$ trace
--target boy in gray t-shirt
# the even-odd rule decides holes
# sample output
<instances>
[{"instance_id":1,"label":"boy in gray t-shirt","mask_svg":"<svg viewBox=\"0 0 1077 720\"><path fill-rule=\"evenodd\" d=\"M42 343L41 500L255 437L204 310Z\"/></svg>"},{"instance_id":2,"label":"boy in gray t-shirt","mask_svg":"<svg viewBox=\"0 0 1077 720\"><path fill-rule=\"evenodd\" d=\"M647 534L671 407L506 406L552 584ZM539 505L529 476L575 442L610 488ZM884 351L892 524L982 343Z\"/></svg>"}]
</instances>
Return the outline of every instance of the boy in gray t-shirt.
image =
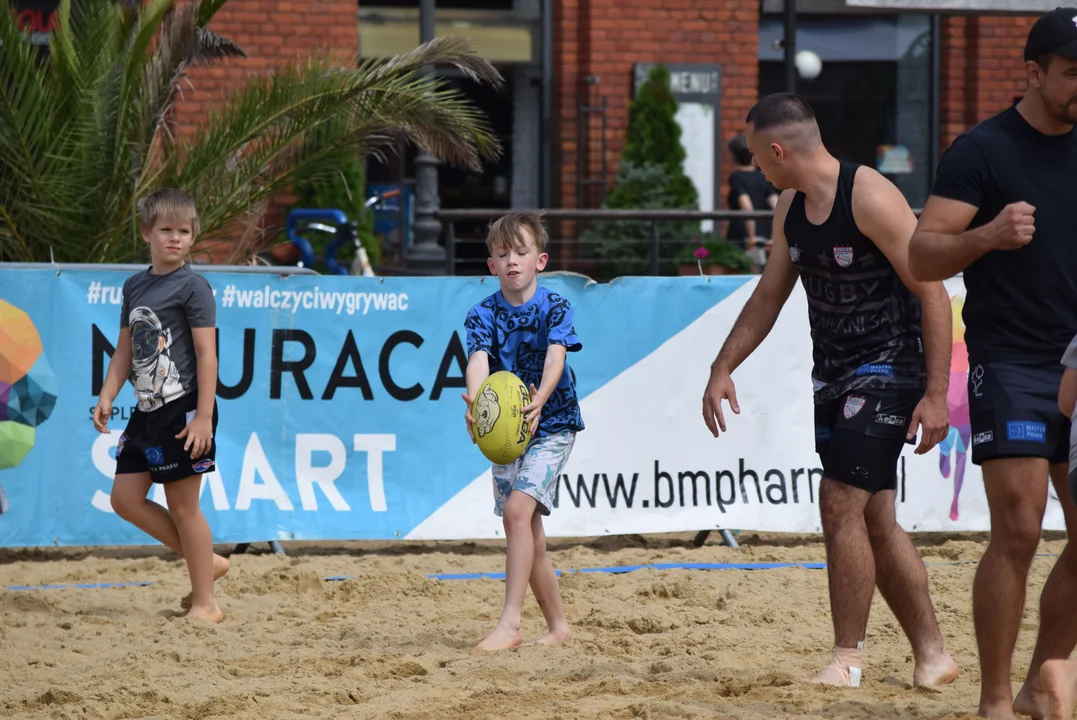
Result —
<instances>
[{"instance_id":1,"label":"boy in gray t-shirt","mask_svg":"<svg viewBox=\"0 0 1077 720\"><path fill-rule=\"evenodd\" d=\"M193 590L182 602L189 616L219 622L224 619L213 595L213 582L228 570L228 560L213 553L212 534L199 506L202 475L215 468L217 409L215 400L217 381L215 302L209 283L186 264L187 254L198 232L198 214L192 199L180 191L167 189L152 193L140 206L142 236L150 248L152 265L124 282L119 337L94 414L94 427L106 434L114 399L128 378L135 390L137 406L119 440L116 452L116 474L111 495L112 507L118 515L180 554L186 560ZM152 483L164 484L168 510L146 499Z\"/></svg>"}]
</instances>

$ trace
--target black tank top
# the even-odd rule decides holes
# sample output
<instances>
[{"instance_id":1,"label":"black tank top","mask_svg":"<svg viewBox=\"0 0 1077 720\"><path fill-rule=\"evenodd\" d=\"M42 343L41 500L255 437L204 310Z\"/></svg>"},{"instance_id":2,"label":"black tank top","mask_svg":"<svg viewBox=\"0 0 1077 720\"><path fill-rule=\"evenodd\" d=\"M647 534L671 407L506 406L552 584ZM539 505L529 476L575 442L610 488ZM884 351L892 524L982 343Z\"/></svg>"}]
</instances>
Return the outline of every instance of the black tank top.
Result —
<instances>
[{"instance_id":1,"label":"black tank top","mask_svg":"<svg viewBox=\"0 0 1077 720\"><path fill-rule=\"evenodd\" d=\"M783 225L792 263L798 268L806 294L813 347L815 402L826 403L854 390L923 390L926 386L926 371L921 340L921 309L919 300L904 284L884 254L858 228L853 217L852 192L858 164L841 161L836 194L830 215L820 226L810 223L805 213L805 194L796 192Z\"/></svg>"}]
</instances>

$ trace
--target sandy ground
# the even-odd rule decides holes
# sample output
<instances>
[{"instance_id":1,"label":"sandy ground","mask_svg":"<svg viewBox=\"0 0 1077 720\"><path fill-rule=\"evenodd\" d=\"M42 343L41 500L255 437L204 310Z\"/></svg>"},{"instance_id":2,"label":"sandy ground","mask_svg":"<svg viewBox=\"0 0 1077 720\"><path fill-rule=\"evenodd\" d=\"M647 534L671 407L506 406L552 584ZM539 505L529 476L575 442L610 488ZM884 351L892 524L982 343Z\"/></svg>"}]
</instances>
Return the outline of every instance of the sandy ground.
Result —
<instances>
[{"instance_id":1,"label":"sandy ground","mask_svg":"<svg viewBox=\"0 0 1077 720\"><path fill-rule=\"evenodd\" d=\"M175 555L152 548L0 551L0 585L156 581L148 587L0 591L0 718L434 718L448 720L471 718L970 718L976 709L978 673L970 603L974 564L985 548L983 536L917 536L945 639L963 671L956 684L941 691L910 689L912 662L909 645L877 592L867 638L864 684L856 691L805 684L803 680L827 662L832 641L824 570L794 569L743 571L648 570L619 574L563 575L561 586L576 639L570 648L525 647L492 656L468 652L496 622L504 589L500 580L430 580L427 573L503 571L501 543L288 545L288 558L265 553L232 556L232 572L218 584L218 597L228 618L215 628L180 617L177 600L188 590L185 568ZM555 564L560 569L672 562L761 562L822 561L825 554L818 538L741 534L739 551L722 546L716 533L704 548L693 547L690 534L550 541ZM1030 658L1036 624L1036 599L1054 559L1040 556L1033 565L1028 604L1012 677L1017 688ZM524 639L534 639L543 629L542 618L529 592ZM1059 553L1064 542L1055 534L1042 542L1041 553ZM325 581L331 575L355 576L347 581Z\"/></svg>"}]
</instances>

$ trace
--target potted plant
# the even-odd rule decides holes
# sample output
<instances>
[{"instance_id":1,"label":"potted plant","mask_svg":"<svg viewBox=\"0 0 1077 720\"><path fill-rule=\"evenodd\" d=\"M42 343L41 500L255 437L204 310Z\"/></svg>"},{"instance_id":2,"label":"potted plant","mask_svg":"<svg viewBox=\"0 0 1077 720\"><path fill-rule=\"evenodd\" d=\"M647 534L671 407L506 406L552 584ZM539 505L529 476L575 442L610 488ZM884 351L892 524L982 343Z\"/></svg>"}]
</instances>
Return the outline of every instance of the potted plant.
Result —
<instances>
[{"instance_id":1,"label":"potted plant","mask_svg":"<svg viewBox=\"0 0 1077 720\"><path fill-rule=\"evenodd\" d=\"M696 239L677 256L678 275L686 276L702 274L711 275L748 274L752 272L753 264L751 259L744 251L725 240L711 236Z\"/></svg>"}]
</instances>

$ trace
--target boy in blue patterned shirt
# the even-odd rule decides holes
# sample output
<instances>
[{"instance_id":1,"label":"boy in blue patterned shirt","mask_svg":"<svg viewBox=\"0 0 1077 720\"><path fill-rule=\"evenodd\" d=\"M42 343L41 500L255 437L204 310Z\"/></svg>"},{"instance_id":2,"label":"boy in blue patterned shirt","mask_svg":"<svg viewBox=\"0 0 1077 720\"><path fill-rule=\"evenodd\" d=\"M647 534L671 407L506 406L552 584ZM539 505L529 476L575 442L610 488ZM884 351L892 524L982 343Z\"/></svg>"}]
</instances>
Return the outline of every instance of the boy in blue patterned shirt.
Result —
<instances>
[{"instance_id":1,"label":"boy in blue patterned shirt","mask_svg":"<svg viewBox=\"0 0 1077 720\"><path fill-rule=\"evenodd\" d=\"M566 362L566 353L583 348L574 328L572 307L567 299L537 284L536 274L545 268L547 237L540 212L510 213L491 224L487 240L489 270L500 280L500 289L469 310L465 323L468 359L465 421L473 442L471 407L475 393L491 372L506 370L518 376L530 390L531 402L524 410L524 419L530 423L532 439L522 455L510 465L493 465L494 513L502 517L506 535L506 587L503 611L495 629L476 649L483 650L507 649L520 644L523 603L529 581L549 628L537 643L552 646L568 641L570 633L561 600L557 576L547 554L542 516L549 515L559 476L572 450L576 433L584 429L572 374Z\"/></svg>"}]
</instances>

